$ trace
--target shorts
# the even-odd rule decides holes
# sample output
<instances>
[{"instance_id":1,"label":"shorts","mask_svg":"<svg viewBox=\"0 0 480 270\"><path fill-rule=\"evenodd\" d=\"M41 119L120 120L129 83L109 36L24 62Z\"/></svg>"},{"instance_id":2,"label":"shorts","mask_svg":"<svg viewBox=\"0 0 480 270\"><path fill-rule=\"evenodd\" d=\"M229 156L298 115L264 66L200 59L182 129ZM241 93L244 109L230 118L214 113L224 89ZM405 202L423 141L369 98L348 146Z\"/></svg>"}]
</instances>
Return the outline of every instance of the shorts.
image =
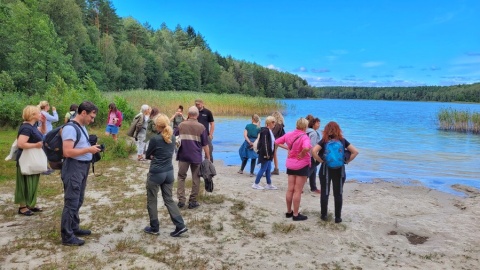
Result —
<instances>
[{"instance_id":1,"label":"shorts","mask_svg":"<svg viewBox=\"0 0 480 270\"><path fill-rule=\"evenodd\" d=\"M305 176L309 176L309 167L308 165L303 168L297 170L289 169L287 167L287 175Z\"/></svg>"},{"instance_id":2,"label":"shorts","mask_svg":"<svg viewBox=\"0 0 480 270\"><path fill-rule=\"evenodd\" d=\"M118 127L114 125L107 125L106 130L104 130L108 133L113 134L115 135L118 134L119 130L119 127Z\"/></svg>"}]
</instances>

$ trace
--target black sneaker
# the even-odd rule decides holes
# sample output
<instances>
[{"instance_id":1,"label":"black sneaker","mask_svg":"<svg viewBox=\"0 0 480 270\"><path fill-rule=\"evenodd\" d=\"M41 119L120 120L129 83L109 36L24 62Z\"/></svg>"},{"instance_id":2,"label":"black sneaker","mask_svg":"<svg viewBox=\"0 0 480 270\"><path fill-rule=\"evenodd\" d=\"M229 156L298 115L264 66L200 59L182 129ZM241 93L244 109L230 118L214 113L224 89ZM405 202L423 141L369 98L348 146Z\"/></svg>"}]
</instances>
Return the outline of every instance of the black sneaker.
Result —
<instances>
[{"instance_id":1,"label":"black sneaker","mask_svg":"<svg viewBox=\"0 0 480 270\"><path fill-rule=\"evenodd\" d=\"M74 231L74 235L77 236L86 236L91 235L91 231L90 230L86 230L80 229L76 231Z\"/></svg>"},{"instance_id":2,"label":"black sneaker","mask_svg":"<svg viewBox=\"0 0 480 270\"><path fill-rule=\"evenodd\" d=\"M68 241L62 241L62 244L66 246L82 246L85 242L84 240L74 237L73 237Z\"/></svg>"},{"instance_id":3,"label":"black sneaker","mask_svg":"<svg viewBox=\"0 0 480 270\"><path fill-rule=\"evenodd\" d=\"M158 230L154 230L152 227L148 226L144 228L144 232L150 234L155 235L159 235L159 230L157 229Z\"/></svg>"},{"instance_id":4,"label":"black sneaker","mask_svg":"<svg viewBox=\"0 0 480 270\"><path fill-rule=\"evenodd\" d=\"M293 211L289 213L285 213L285 217L288 218L292 218L293 216Z\"/></svg>"},{"instance_id":5,"label":"black sneaker","mask_svg":"<svg viewBox=\"0 0 480 270\"><path fill-rule=\"evenodd\" d=\"M308 217L299 213L297 216L294 216L292 217L293 221L300 221L307 220L308 218Z\"/></svg>"},{"instance_id":6,"label":"black sneaker","mask_svg":"<svg viewBox=\"0 0 480 270\"><path fill-rule=\"evenodd\" d=\"M342 221L343 220L339 217L335 217L335 223L341 223Z\"/></svg>"},{"instance_id":7,"label":"black sneaker","mask_svg":"<svg viewBox=\"0 0 480 270\"><path fill-rule=\"evenodd\" d=\"M180 208L183 208L185 205L186 204L182 202L178 202L177 206Z\"/></svg>"},{"instance_id":8,"label":"black sneaker","mask_svg":"<svg viewBox=\"0 0 480 270\"><path fill-rule=\"evenodd\" d=\"M201 205L197 202L190 202L188 206L188 209L193 209L198 207Z\"/></svg>"},{"instance_id":9,"label":"black sneaker","mask_svg":"<svg viewBox=\"0 0 480 270\"><path fill-rule=\"evenodd\" d=\"M175 231L171 232L170 235L170 236L174 237L178 237L182 234L188 231L189 230L185 227L183 228L176 228Z\"/></svg>"}]
</instances>

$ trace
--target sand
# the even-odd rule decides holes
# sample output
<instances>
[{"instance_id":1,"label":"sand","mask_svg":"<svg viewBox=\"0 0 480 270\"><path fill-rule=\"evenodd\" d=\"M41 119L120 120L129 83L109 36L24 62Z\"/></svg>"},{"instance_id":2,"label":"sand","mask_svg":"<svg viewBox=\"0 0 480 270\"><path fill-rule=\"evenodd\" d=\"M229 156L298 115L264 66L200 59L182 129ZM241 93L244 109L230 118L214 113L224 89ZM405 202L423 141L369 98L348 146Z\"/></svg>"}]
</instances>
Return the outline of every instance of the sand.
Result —
<instances>
[{"instance_id":1,"label":"sand","mask_svg":"<svg viewBox=\"0 0 480 270\"><path fill-rule=\"evenodd\" d=\"M168 234L173 228L160 198L159 205L161 220L161 234L157 236L144 234L141 229L148 224L146 209L123 209L123 211L139 211L140 217L120 220L111 226L97 226L91 211L99 211L111 203L109 193L88 187L85 204L81 211L82 222L88 223L95 234L81 247L65 247L61 245L59 236L50 237L59 227L59 220L52 221L56 229L39 227L46 219L57 218L63 204L50 205L39 197L39 203L47 207L45 212L35 217L16 216L0 219L1 269L67 269L297 269L480 269L480 190L458 185L451 187L465 194L461 196L444 193L424 187L420 183L388 182L377 179L370 183L359 183L348 177L344 189L343 223L335 224L331 219L334 198L330 197L329 222L320 221L319 196L310 192L307 183L302 196L301 211L309 220L298 222L285 218L285 195L287 176L284 172L271 178L279 190L255 190L251 188L253 178L245 174L237 174L238 167L223 166L221 162L216 162L217 175L214 179L215 188L213 194L208 196L198 209L182 209L189 231L179 238L172 238ZM144 184L148 163L131 166L125 177L114 180L127 182L130 188L122 195L126 197L144 194ZM12 191L1 189L1 217L11 216L16 209L12 202ZM42 251L39 245L33 246L19 243L26 230L29 237L40 241L48 252ZM112 168L102 173L107 176L125 168ZM223 202L214 202L216 198L224 198ZM58 178L44 181L59 181ZM265 177L261 183L265 185Z\"/></svg>"}]
</instances>

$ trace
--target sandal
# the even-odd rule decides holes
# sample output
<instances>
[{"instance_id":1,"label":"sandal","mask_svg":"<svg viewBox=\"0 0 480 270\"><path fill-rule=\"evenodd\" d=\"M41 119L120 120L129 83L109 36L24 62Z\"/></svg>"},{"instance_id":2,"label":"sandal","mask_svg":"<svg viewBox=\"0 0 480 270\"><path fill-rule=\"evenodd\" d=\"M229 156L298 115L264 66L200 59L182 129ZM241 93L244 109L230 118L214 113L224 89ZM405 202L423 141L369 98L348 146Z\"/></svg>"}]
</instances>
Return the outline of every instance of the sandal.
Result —
<instances>
[{"instance_id":1,"label":"sandal","mask_svg":"<svg viewBox=\"0 0 480 270\"><path fill-rule=\"evenodd\" d=\"M41 212L44 210L41 208L35 207L31 208L33 207L27 207L30 211L35 212Z\"/></svg>"},{"instance_id":2,"label":"sandal","mask_svg":"<svg viewBox=\"0 0 480 270\"><path fill-rule=\"evenodd\" d=\"M34 214L31 210L26 207L19 207L18 212L18 214L28 216L32 216ZM23 212L21 210L23 209L27 209L27 211Z\"/></svg>"}]
</instances>

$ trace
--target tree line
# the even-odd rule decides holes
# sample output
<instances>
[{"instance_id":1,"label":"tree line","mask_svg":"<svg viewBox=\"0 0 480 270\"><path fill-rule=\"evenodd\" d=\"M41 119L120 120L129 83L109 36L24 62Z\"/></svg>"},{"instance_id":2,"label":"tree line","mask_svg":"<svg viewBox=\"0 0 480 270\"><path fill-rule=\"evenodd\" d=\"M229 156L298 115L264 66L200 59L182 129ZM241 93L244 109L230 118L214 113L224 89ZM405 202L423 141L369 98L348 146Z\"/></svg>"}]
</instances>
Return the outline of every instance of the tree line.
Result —
<instances>
[{"instance_id":1,"label":"tree line","mask_svg":"<svg viewBox=\"0 0 480 270\"><path fill-rule=\"evenodd\" d=\"M480 83L474 83L476 84L465 85L443 86L428 86L406 87L326 87L316 88L316 94L318 98L345 99L359 99L382 100L425 101L452 102L469 102L480 103Z\"/></svg>"}]
</instances>

